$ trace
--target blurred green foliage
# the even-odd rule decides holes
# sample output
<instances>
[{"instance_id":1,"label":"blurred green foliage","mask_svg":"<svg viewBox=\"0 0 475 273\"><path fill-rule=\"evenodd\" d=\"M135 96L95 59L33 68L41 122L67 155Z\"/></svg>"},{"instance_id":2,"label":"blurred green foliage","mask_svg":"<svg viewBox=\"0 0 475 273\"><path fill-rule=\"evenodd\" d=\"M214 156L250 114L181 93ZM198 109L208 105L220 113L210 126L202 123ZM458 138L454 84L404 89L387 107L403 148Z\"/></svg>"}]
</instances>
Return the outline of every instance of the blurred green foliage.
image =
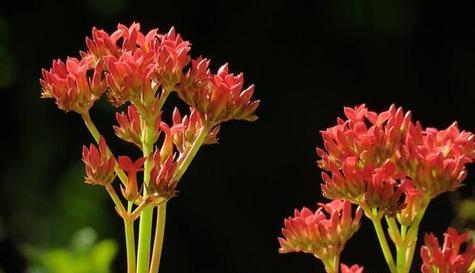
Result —
<instances>
[{"instance_id":1,"label":"blurred green foliage","mask_svg":"<svg viewBox=\"0 0 475 273\"><path fill-rule=\"evenodd\" d=\"M475 200L471 199L466 199L459 201L459 202L457 210L457 217L459 217L466 220L475 221Z\"/></svg>"},{"instance_id":2,"label":"blurred green foliage","mask_svg":"<svg viewBox=\"0 0 475 273\"><path fill-rule=\"evenodd\" d=\"M50 248L42 249L31 246L25 246L24 252L28 260L29 266L28 273L34 273L110 273L112 261L117 253L118 248L116 243L111 240L107 240L97 241L97 236L95 232L92 228L84 228L73 235L70 246L63 248Z\"/></svg>"}]
</instances>

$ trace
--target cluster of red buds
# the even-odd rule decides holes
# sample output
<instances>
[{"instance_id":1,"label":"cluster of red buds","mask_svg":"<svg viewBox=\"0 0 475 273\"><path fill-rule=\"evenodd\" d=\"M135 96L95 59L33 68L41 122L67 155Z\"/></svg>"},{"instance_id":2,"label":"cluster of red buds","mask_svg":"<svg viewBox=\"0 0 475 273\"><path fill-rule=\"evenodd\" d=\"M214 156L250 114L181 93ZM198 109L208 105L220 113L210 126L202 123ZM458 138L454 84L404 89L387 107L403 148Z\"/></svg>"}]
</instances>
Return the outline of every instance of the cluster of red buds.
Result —
<instances>
[{"instance_id":1,"label":"cluster of red buds","mask_svg":"<svg viewBox=\"0 0 475 273\"><path fill-rule=\"evenodd\" d=\"M201 131L206 130L206 135L202 144L216 143L220 123L233 119L256 120L255 111L260 102L250 100L254 89L253 85L243 90L244 77L242 73L236 76L228 71L227 63L214 75L208 68L209 60L200 58L191 61L189 42L182 39L173 28L167 33L161 35L156 28L143 34L138 23L134 23L129 27L119 24L117 30L110 35L104 30L93 29L91 38L86 38L87 50L80 52L81 59L69 58L65 63L60 60L55 60L51 69L42 71L44 75L40 81L43 90L42 97L55 99L60 109L86 115L95 102L104 92L115 107L130 103L126 112L115 114L118 124L114 129L118 137L141 148L155 144L163 132L164 140L159 153L148 151L143 160L153 161L153 176L155 184L146 185L157 195L172 196L177 180L174 174L178 161L183 160ZM172 126L167 125L161 118L161 109L168 95L174 91L190 106L190 115L183 116L176 108L173 114ZM130 200L139 196L135 191L135 174L141 168L127 168L135 165L124 159L119 165L128 175L131 185L126 185L126 198ZM92 165L95 161L83 158L90 170L100 167ZM88 174L88 183L101 184ZM170 181L163 182L163 178Z\"/></svg>"},{"instance_id":2,"label":"cluster of red buds","mask_svg":"<svg viewBox=\"0 0 475 273\"><path fill-rule=\"evenodd\" d=\"M424 238L425 244L421 249L421 256L423 260L422 271L424 273L462 273L473 272L473 268L471 267L475 260L475 247L469 233L467 232L459 233L453 228L448 228L448 229L444 236L444 242L441 248L437 238L432 233L426 234Z\"/></svg>"},{"instance_id":3,"label":"cluster of red buds","mask_svg":"<svg viewBox=\"0 0 475 273\"><path fill-rule=\"evenodd\" d=\"M107 148L107 144L102 136L99 141L99 145L98 149L94 144L91 144L89 148L83 145L82 155L86 170L85 182L94 185L102 185L104 186L112 183L115 177L114 167L115 165L115 159L108 153Z\"/></svg>"},{"instance_id":4,"label":"cluster of red buds","mask_svg":"<svg viewBox=\"0 0 475 273\"><path fill-rule=\"evenodd\" d=\"M406 207L411 207L410 203L414 203L414 196L421 196L423 192L426 199L431 199L444 192L457 189L465 177L466 173L465 165L471 163L475 157L475 141L472 133L459 131L456 122L443 131L432 128L423 129L419 122L413 122L411 118L411 112L404 113L403 109L391 105L390 109L379 114L368 110L363 104L354 108L345 108L346 120L337 118L337 125L321 132L324 142L324 148L316 148L320 159L317 164L323 169L322 175L323 181L322 190L325 197L332 199L344 199L368 209L378 209L389 215L393 215Z\"/></svg>"},{"instance_id":5,"label":"cluster of red buds","mask_svg":"<svg viewBox=\"0 0 475 273\"><path fill-rule=\"evenodd\" d=\"M175 196L178 182L202 145L217 143L221 123L231 120L257 120L255 113L260 101L251 99L254 91L254 85L244 88L244 75L230 73L226 63L214 75L209 68L209 60L199 57L193 61L190 55L191 45L172 29L166 33L160 33L157 28L143 34L138 23L134 23L129 27L119 24L116 31L111 34L93 27L92 36L86 38L86 50L79 53L80 58L69 58L64 62L56 59L49 70L43 69L41 79L42 97L54 99L59 108L67 112L72 111L80 114L89 130L99 144L99 148L92 144L83 148L83 158L86 168L86 183L104 186L111 196L120 215L126 223L128 272L134 273L135 253L130 246L134 245L133 226L133 221L139 217L144 221L140 225L137 273L157 272L161 248L163 234L164 208L166 201ZM127 104L127 110L116 114L117 125L113 127L117 136L142 150L143 156L134 161L127 156L114 157L90 117L89 110L104 93L115 108ZM173 92L189 106L189 114L182 114L176 107L173 113L171 123L166 123L162 117L162 109L167 99ZM156 246L150 262L150 253L151 223L153 208L157 207L157 217ZM116 176L120 178L123 198L130 202L126 210L111 184Z\"/></svg>"},{"instance_id":6,"label":"cluster of red buds","mask_svg":"<svg viewBox=\"0 0 475 273\"><path fill-rule=\"evenodd\" d=\"M298 252L302 252L314 255L323 262L328 272L337 272L340 254L346 243L359 228L362 215L362 211L359 207L352 217L352 204L347 201L335 200L326 204L320 203L318 209L314 212L307 208L303 208L301 211L295 210L293 217L285 219L282 231L284 238L279 238L281 253Z\"/></svg>"}]
</instances>

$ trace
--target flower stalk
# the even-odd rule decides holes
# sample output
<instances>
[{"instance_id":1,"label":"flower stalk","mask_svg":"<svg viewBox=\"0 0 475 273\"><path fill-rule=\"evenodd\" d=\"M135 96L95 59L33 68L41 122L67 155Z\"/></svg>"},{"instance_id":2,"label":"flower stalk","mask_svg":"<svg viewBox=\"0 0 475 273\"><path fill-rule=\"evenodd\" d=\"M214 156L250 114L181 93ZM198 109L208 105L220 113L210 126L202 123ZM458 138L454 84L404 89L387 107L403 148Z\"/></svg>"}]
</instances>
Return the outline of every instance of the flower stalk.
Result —
<instances>
[{"instance_id":1,"label":"flower stalk","mask_svg":"<svg viewBox=\"0 0 475 273\"><path fill-rule=\"evenodd\" d=\"M398 273L398 271L394 261L393 256L389 247L381 222L382 215L375 210L373 210L369 212L370 218L373 224L377 237L382 251L386 262L389 268L391 273ZM368 212L365 214L368 215Z\"/></svg>"},{"instance_id":2,"label":"flower stalk","mask_svg":"<svg viewBox=\"0 0 475 273\"><path fill-rule=\"evenodd\" d=\"M150 258L152 232L153 212L154 209L151 205L143 209L140 217L138 245L137 273L147 273L149 268ZM154 124L150 124L150 122L145 121L146 126L145 131L145 137L142 142L143 157L147 159L144 164L144 168L143 185L145 186L143 190L143 197L147 199L148 195L147 188L149 184L152 165L152 160L151 155L153 151L154 137Z\"/></svg>"},{"instance_id":3,"label":"flower stalk","mask_svg":"<svg viewBox=\"0 0 475 273\"><path fill-rule=\"evenodd\" d=\"M97 144L99 141L101 135L91 118L89 111L82 113L82 117L84 122L90 133L93 137ZM123 184L127 184L127 177L123 170L122 170L117 162L116 161L114 168L115 171L120 180ZM113 156L113 154L110 149L110 148L106 146L108 153Z\"/></svg>"},{"instance_id":4,"label":"flower stalk","mask_svg":"<svg viewBox=\"0 0 475 273\"><path fill-rule=\"evenodd\" d=\"M158 273L159 268L160 264L164 238L165 231L166 215L166 206L167 202L163 202L157 206L157 211L155 231L155 235L154 239L152 256L149 273Z\"/></svg>"}]
</instances>

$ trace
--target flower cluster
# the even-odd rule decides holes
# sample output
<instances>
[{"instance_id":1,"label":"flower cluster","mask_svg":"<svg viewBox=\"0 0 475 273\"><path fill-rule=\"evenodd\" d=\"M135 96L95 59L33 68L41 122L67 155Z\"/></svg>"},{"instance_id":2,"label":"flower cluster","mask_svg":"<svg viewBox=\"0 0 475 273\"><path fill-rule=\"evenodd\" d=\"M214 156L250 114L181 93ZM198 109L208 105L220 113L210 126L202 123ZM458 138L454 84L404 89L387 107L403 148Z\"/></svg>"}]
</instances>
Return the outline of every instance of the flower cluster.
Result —
<instances>
[{"instance_id":1,"label":"flower cluster","mask_svg":"<svg viewBox=\"0 0 475 273\"><path fill-rule=\"evenodd\" d=\"M424 273L467 273L475 259L475 248L468 232L459 233L453 228L449 228L445 234L443 246L441 247L437 238L431 233L425 235L424 242L425 240L425 244L421 249L421 256L423 260L422 271Z\"/></svg>"},{"instance_id":2,"label":"flower cluster","mask_svg":"<svg viewBox=\"0 0 475 273\"><path fill-rule=\"evenodd\" d=\"M210 62L206 59L199 58L192 62L192 66L185 76L181 84L181 88L178 93L182 99L202 113L206 120L214 124L233 119L247 120L253 121L257 118L254 113L259 104L259 101L249 101L255 91L253 85L242 91L244 79L243 74L235 75L229 72L227 63L221 67L216 75L212 75L208 67Z\"/></svg>"},{"instance_id":3,"label":"flower cluster","mask_svg":"<svg viewBox=\"0 0 475 273\"><path fill-rule=\"evenodd\" d=\"M455 123L444 130L439 130L432 128L423 129L419 123L412 121L410 112L404 113L403 109L391 105L390 109L379 114L368 110L363 104L354 108L344 108L346 119L337 118L337 125L322 132L324 148L316 148L320 159L317 164L323 169L322 176L324 182L322 186L323 195L331 199L344 199L368 209L378 209L391 216L404 208L415 204L416 197L424 193L426 199L431 199L443 192L455 190L461 183L465 177L465 165L475 159L475 145L473 134L459 130ZM406 211L406 216L410 218L410 211Z\"/></svg>"},{"instance_id":4,"label":"flower cluster","mask_svg":"<svg viewBox=\"0 0 475 273\"><path fill-rule=\"evenodd\" d=\"M297 252L302 252L311 254L323 261L326 266L333 261L337 260L346 243L359 228L362 215L362 211L359 207L352 218L352 204L347 201L336 200L325 204L320 203L318 209L314 212L307 208L303 208L301 211L295 210L293 217L285 219L282 231L284 238L279 238L280 246L280 253Z\"/></svg>"},{"instance_id":5,"label":"flower cluster","mask_svg":"<svg viewBox=\"0 0 475 273\"><path fill-rule=\"evenodd\" d=\"M67 112L72 111L83 113L89 110L93 104L106 90L106 85L102 76L103 70L103 63L99 61L93 65L94 62L90 56L86 56L80 60L73 58L69 58L64 62L58 59L53 61L52 68L48 70L42 69L42 78L40 82L43 91L41 95L44 98L54 98L59 108ZM92 71L92 77L87 76Z\"/></svg>"},{"instance_id":6,"label":"flower cluster","mask_svg":"<svg viewBox=\"0 0 475 273\"><path fill-rule=\"evenodd\" d=\"M86 38L86 50L80 52L80 59L69 58L65 61L55 60L50 70L43 70L41 82L43 98L53 98L61 110L76 112L86 117L94 103L105 93L112 104L117 107L128 103L127 111L116 114L117 124L114 129L118 137L137 146L144 151L144 157L134 164L128 157L120 157L117 166L128 173L128 180L125 184L124 195L128 200L134 200L140 196L140 186L136 180L136 174L143 167L138 165L150 166L147 175L151 181L144 184L154 195L168 198L174 195L178 172L177 165L187 158L195 142L201 142L196 145L217 143L220 123L233 119L256 120L255 111L260 102L251 100L255 86L244 88L244 78L242 73L237 76L229 72L227 63L214 75L208 68L209 60L200 58L193 60L190 55L191 43L185 40L172 28L166 33L160 33L157 28L143 34L138 23L134 23L129 27L119 24L116 31L110 34L103 30L93 28L91 37ZM174 91L190 108L190 115L182 115L176 108L173 114L171 127L162 118L162 108L167 98ZM99 184L96 178L88 174L101 166L90 165L97 162L92 160L87 162L88 176L86 181ZM161 138L163 135L163 143L154 151L153 147Z\"/></svg>"}]
</instances>

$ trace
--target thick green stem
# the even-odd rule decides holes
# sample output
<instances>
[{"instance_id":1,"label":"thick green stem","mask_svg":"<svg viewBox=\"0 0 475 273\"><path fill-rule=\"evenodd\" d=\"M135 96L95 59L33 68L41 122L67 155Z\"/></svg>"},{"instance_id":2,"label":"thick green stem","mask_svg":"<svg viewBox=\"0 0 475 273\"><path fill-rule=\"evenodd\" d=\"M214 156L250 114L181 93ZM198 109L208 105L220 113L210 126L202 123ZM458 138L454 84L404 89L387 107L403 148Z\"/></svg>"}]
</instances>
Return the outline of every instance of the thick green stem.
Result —
<instances>
[{"instance_id":1,"label":"thick green stem","mask_svg":"<svg viewBox=\"0 0 475 273\"><path fill-rule=\"evenodd\" d=\"M124 219L125 233L126 246L127 260L127 273L135 273L135 242L134 225L134 221L130 219Z\"/></svg>"},{"instance_id":2,"label":"thick green stem","mask_svg":"<svg viewBox=\"0 0 475 273\"><path fill-rule=\"evenodd\" d=\"M160 264L162 250L163 246L163 242L165 230L166 214L166 206L167 202L163 202L157 206L157 213L155 231L155 235L153 249L151 264L149 273L158 273L159 268Z\"/></svg>"},{"instance_id":3,"label":"thick green stem","mask_svg":"<svg viewBox=\"0 0 475 273\"><path fill-rule=\"evenodd\" d=\"M101 135L91 118L89 112L82 113L82 117L84 121L86 126L96 142L99 143L99 140ZM124 172L120 167L117 161L115 163L114 169L117 175L123 184L126 185L127 183L127 176ZM113 155L111 151L107 145L107 152L112 155Z\"/></svg>"},{"instance_id":4,"label":"thick green stem","mask_svg":"<svg viewBox=\"0 0 475 273\"><path fill-rule=\"evenodd\" d=\"M429 204L429 200L417 215L414 221L410 226L407 232L406 237L406 243L407 247L406 252L406 263L404 269L401 273L409 273L411 268L414 255L416 246L417 244L419 227L422 219Z\"/></svg>"},{"instance_id":5,"label":"thick green stem","mask_svg":"<svg viewBox=\"0 0 475 273\"><path fill-rule=\"evenodd\" d=\"M137 273L147 273L149 268L150 259L151 239L152 228L153 214L153 208L154 207L150 206L143 209L140 218L139 230L138 249ZM145 138L143 141L143 156L147 158L144 164L144 188L143 197L147 199L147 193L146 189L149 183L151 170L153 166L151 155L153 151L154 133L154 123L147 123Z\"/></svg>"},{"instance_id":6,"label":"thick green stem","mask_svg":"<svg viewBox=\"0 0 475 273\"><path fill-rule=\"evenodd\" d=\"M402 228L400 232L396 221L395 218L391 217L385 217L387 225L388 225L388 233L396 248L396 266L399 273L402 273L406 265L406 255L407 245L405 241L405 234L402 234Z\"/></svg>"},{"instance_id":7,"label":"thick green stem","mask_svg":"<svg viewBox=\"0 0 475 273\"><path fill-rule=\"evenodd\" d=\"M379 242L385 259L387 263L391 273L396 273L398 272L390 249L384 232L382 226L381 221L381 217L375 213L371 213L372 218L371 216L370 218L374 226L377 236Z\"/></svg>"}]
</instances>

